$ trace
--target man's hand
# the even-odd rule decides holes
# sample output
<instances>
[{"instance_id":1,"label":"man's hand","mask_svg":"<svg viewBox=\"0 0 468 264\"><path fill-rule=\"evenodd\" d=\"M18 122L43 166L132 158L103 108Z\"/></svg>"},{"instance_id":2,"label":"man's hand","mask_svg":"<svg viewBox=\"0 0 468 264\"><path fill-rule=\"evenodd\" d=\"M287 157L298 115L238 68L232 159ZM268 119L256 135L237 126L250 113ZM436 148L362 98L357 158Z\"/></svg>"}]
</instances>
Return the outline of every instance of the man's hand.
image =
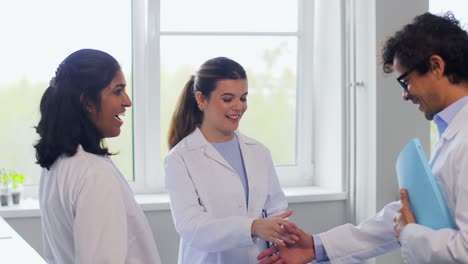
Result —
<instances>
[{"instance_id":1,"label":"man's hand","mask_svg":"<svg viewBox=\"0 0 468 264\"><path fill-rule=\"evenodd\" d=\"M289 225L297 228L296 224L288 220L284 219L292 215L293 211L290 210L286 212L279 215L266 218L255 219L252 224L251 230L252 234L264 240L280 245L285 245L285 243L294 244L297 239L294 235L290 235L287 231L283 229L283 225Z\"/></svg>"},{"instance_id":2,"label":"man's hand","mask_svg":"<svg viewBox=\"0 0 468 264\"><path fill-rule=\"evenodd\" d=\"M262 261L258 264L269 264L273 263L278 264L282 263L293 264L302 264L307 263L315 259L315 255L313 239L311 235L306 233L299 228L287 225L284 225L283 228L288 232L297 236L300 239L294 244L285 246L279 245L268 249L260 253L257 257L257 259Z\"/></svg>"},{"instance_id":3,"label":"man's hand","mask_svg":"<svg viewBox=\"0 0 468 264\"><path fill-rule=\"evenodd\" d=\"M400 197L402 205L402 208L398 212L394 218L394 228L397 239L400 235L405 226L410 223L416 223L415 219L410 207L409 201L408 194L406 189L401 189L400 192Z\"/></svg>"}]
</instances>

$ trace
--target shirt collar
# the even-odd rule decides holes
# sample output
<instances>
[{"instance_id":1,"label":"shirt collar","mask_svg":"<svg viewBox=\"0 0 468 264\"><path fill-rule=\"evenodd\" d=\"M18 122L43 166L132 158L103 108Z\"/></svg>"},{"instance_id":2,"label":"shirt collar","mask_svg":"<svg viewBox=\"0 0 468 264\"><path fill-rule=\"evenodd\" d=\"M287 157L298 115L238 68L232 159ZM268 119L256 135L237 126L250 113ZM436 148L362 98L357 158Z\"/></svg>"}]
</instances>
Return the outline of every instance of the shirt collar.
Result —
<instances>
[{"instance_id":1,"label":"shirt collar","mask_svg":"<svg viewBox=\"0 0 468 264\"><path fill-rule=\"evenodd\" d=\"M468 102L468 96L466 96L462 98L453 103L434 116L433 120L434 122L437 126L439 134L439 138L445 131L445 130L452 121L457 114Z\"/></svg>"}]
</instances>

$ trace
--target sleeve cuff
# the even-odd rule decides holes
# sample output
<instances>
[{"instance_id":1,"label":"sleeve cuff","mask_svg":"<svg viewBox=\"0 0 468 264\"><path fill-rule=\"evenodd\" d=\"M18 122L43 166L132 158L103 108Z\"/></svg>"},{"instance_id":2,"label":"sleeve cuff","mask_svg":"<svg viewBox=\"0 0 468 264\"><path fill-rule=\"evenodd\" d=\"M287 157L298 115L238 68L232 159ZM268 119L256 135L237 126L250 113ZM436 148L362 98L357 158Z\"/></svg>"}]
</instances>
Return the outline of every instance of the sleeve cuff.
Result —
<instances>
[{"instance_id":1,"label":"sleeve cuff","mask_svg":"<svg viewBox=\"0 0 468 264\"><path fill-rule=\"evenodd\" d=\"M318 235L313 235L315 255L315 258L317 262L324 262L329 261L329 259L326 251L323 245L322 241Z\"/></svg>"}]
</instances>

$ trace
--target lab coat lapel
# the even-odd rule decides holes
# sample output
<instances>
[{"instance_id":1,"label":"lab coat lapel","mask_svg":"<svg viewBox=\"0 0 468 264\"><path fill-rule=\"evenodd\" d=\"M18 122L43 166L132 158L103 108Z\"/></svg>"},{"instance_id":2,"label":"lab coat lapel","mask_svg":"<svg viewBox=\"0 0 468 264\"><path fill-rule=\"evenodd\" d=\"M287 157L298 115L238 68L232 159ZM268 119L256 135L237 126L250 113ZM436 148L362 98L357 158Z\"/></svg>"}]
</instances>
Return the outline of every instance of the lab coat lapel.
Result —
<instances>
[{"instance_id":1,"label":"lab coat lapel","mask_svg":"<svg viewBox=\"0 0 468 264\"><path fill-rule=\"evenodd\" d=\"M208 143L205 148L205 154L210 158L216 161L222 165L230 170L235 172L234 170L229 164L215 148L209 143Z\"/></svg>"},{"instance_id":2,"label":"lab coat lapel","mask_svg":"<svg viewBox=\"0 0 468 264\"><path fill-rule=\"evenodd\" d=\"M254 198L255 190L256 190L255 177L256 173L255 172L257 167L254 162L259 160L255 158L254 154L250 146L256 144L256 142L236 131L237 139L238 137L241 153L245 168L249 189L249 199L248 203L250 208L252 207L252 203Z\"/></svg>"},{"instance_id":3,"label":"lab coat lapel","mask_svg":"<svg viewBox=\"0 0 468 264\"><path fill-rule=\"evenodd\" d=\"M466 121L468 114L468 104L465 104L458 114L456 115L443 134L442 137L445 141L449 141L450 140L466 125Z\"/></svg>"},{"instance_id":4,"label":"lab coat lapel","mask_svg":"<svg viewBox=\"0 0 468 264\"><path fill-rule=\"evenodd\" d=\"M439 152L443 149L447 142L448 142L454 138L466 123L466 119L468 118L468 104L465 104L458 114L456 115L445 131L441 136L441 137L435 146L434 153L431 158L430 164L432 168L434 166L435 158L439 156Z\"/></svg>"},{"instance_id":5,"label":"lab coat lapel","mask_svg":"<svg viewBox=\"0 0 468 264\"><path fill-rule=\"evenodd\" d=\"M189 143L190 144L190 148L194 149L197 148L203 148L204 150L204 154L208 157L214 160L228 169L235 172L234 170L229 164L222 156L205 138L198 127L196 130L191 134L192 136Z\"/></svg>"}]
</instances>

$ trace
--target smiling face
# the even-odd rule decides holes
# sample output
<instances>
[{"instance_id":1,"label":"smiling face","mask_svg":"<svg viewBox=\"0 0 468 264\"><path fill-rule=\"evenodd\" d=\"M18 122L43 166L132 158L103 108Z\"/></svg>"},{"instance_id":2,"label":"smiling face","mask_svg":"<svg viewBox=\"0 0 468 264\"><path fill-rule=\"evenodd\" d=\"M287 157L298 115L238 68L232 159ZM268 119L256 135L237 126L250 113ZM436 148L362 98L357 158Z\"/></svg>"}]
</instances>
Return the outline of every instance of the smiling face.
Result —
<instances>
[{"instance_id":1,"label":"smiling face","mask_svg":"<svg viewBox=\"0 0 468 264\"><path fill-rule=\"evenodd\" d=\"M431 65L428 72L424 74L419 74L416 69L410 72L402 80L408 86L408 91L403 90L403 99L419 106L418 109L423 112L427 120L432 120L435 115L452 103L447 100L446 91L447 91L446 86L448 83L447 78L443 74L443 69L440 69L441 65L437 57L434 62L433 57L430 58ZM408 69L400 65L398 59L395 57L393 65L396 74L399 76L407 72Z\"/></svg>"},{"instance_id":2,"label":"smiling face","mask_svg":"<svg viewBox=\"0 0 468 264\"><path fill-rule=\"evenodd\" d=\"M125 89L126 84L124 76L122 72L118 71L109 85L100 92L100 109L95 104L91 103L88 105L87 109L90 114L90 119L101 133L104 138L115 137L120 134L120 128L123 123L119 116L123 115L127 107L131 107L132 103Z\"/></svg>"},{"instance_id":3,"label":"smiling face","mask_svg":"<svg viewBox=\"0 0 468 264\"><path fill-rule=\"evenodd\" d=\"M230 140L234 135L234 131L238 128L240 120L247 108L247 104L248 84L246 79L238 79L234 80L228 79L218 80L215 88L208 98L205 98L201 92L197 91L196 94L196 99L199 106L203 112L203 119L200 128L206 139L210 142L224 142Z\"/></svg>"}]
</instances>

